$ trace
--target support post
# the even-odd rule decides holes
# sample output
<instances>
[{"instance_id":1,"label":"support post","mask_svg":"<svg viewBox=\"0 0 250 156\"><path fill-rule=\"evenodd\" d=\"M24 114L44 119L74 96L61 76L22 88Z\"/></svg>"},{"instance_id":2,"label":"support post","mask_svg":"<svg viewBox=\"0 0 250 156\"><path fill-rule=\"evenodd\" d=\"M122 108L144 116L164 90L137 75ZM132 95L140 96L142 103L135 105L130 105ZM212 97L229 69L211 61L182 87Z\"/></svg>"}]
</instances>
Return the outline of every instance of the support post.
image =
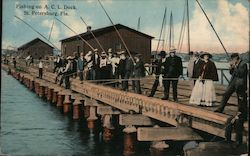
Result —
<instances>
[{"instance_id":1,"label":"support post","mask_svg":"<svg viewBox=\"0 0 250 156\"><path fill-rule=\"evenodd\" d=\"M83 103L79 100L81 99L76 98L73 104L73 119L75 120L79 119L79 105L80 105Z\"/></svg>"},{"instance_id":2,"label":"support post","mask_svg":"<svg viewBox=\"0 0 250 156\"><path fill-rule=\"evenodd\" d=\"M48 102L52 102L53 94L53 88L48 88L47 100Z\"/></svg>"},{"instance_id":3,"label":"support post","mask_svg":"<svg viewBox=\"0 0 250 156\"><path fill-rule=\"evenodd\" d=\"M88 128L90 129L94 129L95 125L95 120L99 119L96 117L96 107L94 106L90 106L89 115L88 119L87 117L88 124Z\"/></svg>"},{"instance_id":4,"label":"support post","mask_svg":"<svg viewBox=\"0 0 250 156\"><path fill-rule=\"evenodd\" d=\"M136 135L136 131L137 131L135 127L130 125L123 130L124 134L124 148L123 153L125 156L132 155L135 153L135 149L136 139L137 138Z\"/></svg>"},{"instance_id":5,"label":"support post","mask_svg":"<svg viewBox=\"0 0 250 156\"><path fill-rule=\"evenodd\" d=\"M63 105L64 97L65 95L58 93L57 100L57 105L55 106L59 107L62 107Z\"/></svg>"},{"instance_id":6,"label":"support post","mask_svg":"<svg viewBox=\"0 0 250 156\"><path fill-rule=\"evenodd\" d=\"M114 127L112 123L112 115L108 114L104 114L106 115L103 115L102 120L103 118L103 131L104 129L103 134L103 139L105 142L109 142L113 137L113 132L115 128Z\"/></svg>"},{"instance_id":7,"label":"support post","mask_svg":"<svg viewBox=\"0 0 250 156\"><path fill-rule=\"evenodd\" d=\"M69 111L70 103L71 105L70 95L65 95L65 98L63 104L63 110L64 114L67 114Z\"/></svg>"},{"instance_id":8,"label":"support post","mask_svg":"<svg viewBox=\"0 0 250 156\"><path fill-rule=\"evenodd\" d=\"M39 95L42 99L44 97L45 93L45 87L44 86L40 86L39 89Z\"/></svg>"}]
</instances>

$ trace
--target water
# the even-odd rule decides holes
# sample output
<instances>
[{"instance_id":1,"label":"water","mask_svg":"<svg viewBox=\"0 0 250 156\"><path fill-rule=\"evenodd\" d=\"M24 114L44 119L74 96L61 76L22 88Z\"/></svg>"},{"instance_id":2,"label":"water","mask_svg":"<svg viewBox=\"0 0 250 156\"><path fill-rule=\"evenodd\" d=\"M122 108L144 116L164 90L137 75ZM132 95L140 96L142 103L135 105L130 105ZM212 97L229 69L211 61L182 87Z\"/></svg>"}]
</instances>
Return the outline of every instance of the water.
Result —
<instances>
[{"instance_id":1,"label":"water","mask_svg":"<svg viewBox=\"0 0 250 156\"><path fill-rule=\"evenodd\" d=\"M81 121L73 121L71 115L65 116L59 109L43 100L11 76L4 71L2 71L1 78L2 82L1 91L1 117L0 148L2 153L10 155L34 155L69 156L73 155L90 156L119 156L123 155L123 134L121 125L118 129L113 140L106 144L102 139L101 133L90 132L87 127L86 121L81 114ZM151 155L149 150L150 142L138 142L136 145L136 155L146 156L147 155ZM183 142L167 142L171 146L166 152L170 155L179 155L182 151Z\"/></svg>"},{"instance_id":2,"label":"water","mask_svg":"<svg viewBox=\"0 0 250 156\"><path fill-rule=\"evenodd\" d=\"M1 97L1 138L0 140L2 153L14 155L40 155L38 154L48 155L121 155L122 151L122 146L118 145L114 146L108 146L103 142L97 139L94 134L90 133L86 127L86 122L84 121L74 122L69 116L65 116L55 107L39 98L35 93L31 92L12 77L6 74L6 72L2 71L1 80L2 78ZM120 150L113 150L116 148Z\"/></svg>"}]
</instances>

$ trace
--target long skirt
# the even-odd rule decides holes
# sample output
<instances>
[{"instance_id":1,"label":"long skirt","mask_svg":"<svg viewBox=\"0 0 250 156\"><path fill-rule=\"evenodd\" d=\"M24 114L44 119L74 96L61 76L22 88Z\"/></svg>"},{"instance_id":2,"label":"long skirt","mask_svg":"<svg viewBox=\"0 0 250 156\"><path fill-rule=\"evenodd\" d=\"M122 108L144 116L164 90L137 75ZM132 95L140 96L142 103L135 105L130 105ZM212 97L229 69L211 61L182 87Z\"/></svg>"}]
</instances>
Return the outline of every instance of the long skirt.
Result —
<instances>
[{"instance_id":1,"label":"long skirt","mask_svg":"<svg viewBox=\"0 0 250 156\"><path fill-rule=\"evenodd\" d=\"M189 103L191 104L200 105L208 106L212 106L215 101L216 101L216 97L214 85L212 80L208 80L200 81L202 80L197 80L193 89L191 95Z\"/></svg>"}]
</instances>

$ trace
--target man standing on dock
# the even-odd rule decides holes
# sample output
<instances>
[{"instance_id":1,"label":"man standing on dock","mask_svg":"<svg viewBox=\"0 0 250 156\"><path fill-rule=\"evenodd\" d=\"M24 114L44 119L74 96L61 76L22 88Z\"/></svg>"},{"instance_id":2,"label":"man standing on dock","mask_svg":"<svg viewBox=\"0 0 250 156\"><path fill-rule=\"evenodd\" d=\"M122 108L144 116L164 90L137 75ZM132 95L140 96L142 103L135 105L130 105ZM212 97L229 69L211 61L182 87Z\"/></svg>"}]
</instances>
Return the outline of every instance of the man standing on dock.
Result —
<instances>
[{"instance_id":1,"label":"man standing on dock","mask_svg":"<svg viewBox=\"0 0 250 156\"><path fill-rule=\"evenodd\" d=\"M160 74L162 74L164 69L163 66L164 61L165 63L166 57L166 52L164 51L162 51L158 54L160 57L161 58L156 61L155 62L156 65L155 70L155 80L151 90L150 96L149 94L148 97L152 97L154 96L156 91L159 84L159 80Z\"/></svg>"},{"instance_id":2,"label":"man standing on dock","mask_svg":"<svg viewBox=\"0 0 250 156\"><path fill-rule=\"evenodd\" d=\"M39 78L42 79L43 73L43 64L42 59L43 58L39 57L39 65L38 63L39 71Z\"/></svg>"},{"instance_id":3,"label":"man standing on dock","mask_svg":"<svg viewBox=\"0 0 250 156\"><path fill-rule=\"evenodd\" d=\"M180 57L178 56L176 56L176 50L175 48L171 48L170 51L170 55L166 60L163 65L164 65L163 86L164 84L164 98L163 96L162 100L168 100L169 96L169 93L170 83L172 83L173 91L173 99L176 103L178 101L177 96L177 89L178 79L180 75L183 75L183 70L182 61Z\"/></svg>"},{"instance_id":4,"label":"man standing on dock","mask_svg":"<svg viewBox=\"0 0 250 156\"><path fill-rule=\"evenodd\" d=\"M248 72L247 68L247 64L241 60L238 53L234 53L231 55L230 68L230 74L232 75L231 79L222 99L221 103L219 107L215 112L217 112L222 113L229 99L234 92L236 92L238 100L238 116L234 123L236 131L236 140L238 145L242 144L242 134L244 121L248 120L247 119L247 92L246 94L247 88L247 76ZM226 138L228 141L231 140L231 134L233 126L233 124L229 124L231 125L227 126L226 133Z\"/></svg>"},{"instance_id":5,"label":"man standing on dock","mask_svg":"<svg viewBox=\"0 0 250 156\"><path fill-rule=\"evenodd\" d=\"M82 84L83 82L83 74L84 68L87 62L86 61L84 57L84 53L82 52L81 51L80 56L77 61L77 68L79 75L79 77Z\"/></svg>"}]
</instances>

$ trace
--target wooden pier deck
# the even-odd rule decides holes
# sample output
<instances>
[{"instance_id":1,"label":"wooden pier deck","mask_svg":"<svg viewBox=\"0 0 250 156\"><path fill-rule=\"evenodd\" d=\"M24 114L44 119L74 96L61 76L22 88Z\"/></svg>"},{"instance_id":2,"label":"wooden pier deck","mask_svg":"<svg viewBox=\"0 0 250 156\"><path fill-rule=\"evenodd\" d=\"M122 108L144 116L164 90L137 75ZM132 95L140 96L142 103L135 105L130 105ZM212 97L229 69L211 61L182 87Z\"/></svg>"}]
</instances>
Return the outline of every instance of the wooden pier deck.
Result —
<instances>
[{"instance_id":1,"label":"wooden pier deck","mask_svg":"<svg viewBox=\"0 0 250 156\"><path fill-rule=\"evenodd\" d=\"M155 97L147 97L151 89L154 79L146 80L147 79L141 81L143 90L143 94L138 94L131 92L125 92L119 89L113 88L99 84L87 82L80 83L77 77L76 79L71 79L71 89L66 91L66 92L72 96L79 97L84 101L84 106L92 101L96 101L94 105L97 109L104 106L111 106L112 110L111 111L117 110L121 116L121 114L127 114L132 111L137 114L140 114L151 119L160 121L178 128L181 123L193 129L195 129L224 138L225 131L225 127L230 120L237 112L237 98L235 94L230 98L224 112L225 114L213 112L217 107L227 86L216 84L216 91L217 99L216 106L212 107L201 107L188 104L191 91L188 81L180 81L178 85L178 103L168 100L162 100L159 98L163 96L162 87L158 87ZM37 79L38 71L36 67L27 67L23 64L19 64L23 70L21 73L8 66L2 64L2 68L7 71L9 67L13 73L20 74L19 78L30 80L32 80L36 83L38 83L42 86L49 86L52 88L56 88L60 91L66 90L65 89L54 83L56 75L48 70L44 72L43 80ZM244 125L244 142L246 142L248 135L248 125L247 121ZM140 125L137 130L139 140L146 136L140 130ZM235 140L235 135L233 132L233 140ZM176 120L181 118L183 120ZM171 97L171 91L170 93L170 99Z\"/></svg>"}]
</instances>

